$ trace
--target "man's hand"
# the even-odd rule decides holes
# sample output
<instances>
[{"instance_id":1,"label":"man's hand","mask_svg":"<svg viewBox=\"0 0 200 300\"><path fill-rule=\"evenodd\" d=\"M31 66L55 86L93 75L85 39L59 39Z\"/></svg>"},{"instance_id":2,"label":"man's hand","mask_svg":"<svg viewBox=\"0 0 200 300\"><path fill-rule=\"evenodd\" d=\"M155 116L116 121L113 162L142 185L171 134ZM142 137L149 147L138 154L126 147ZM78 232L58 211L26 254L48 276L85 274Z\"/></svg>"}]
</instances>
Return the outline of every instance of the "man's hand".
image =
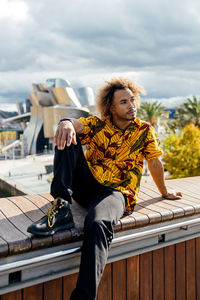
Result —
<instances>
[{"instance_id":1,"label":"man's hand","mask_svg":"<svg viewBox=\"0 0 200 300\"><path fill-rule=\"evenodd\" d=\"M167 193L166 195L162 195L162 197L166 199L173 200L181 199L182 197L182 193L181 192L177 192L175 193Z\"/></svg>"},{"instance_id":2,"label":"man's hand","mask_svg":"<svg viewBox=\"0 0 200 300\"><path fill-rule=\"evenodd\" d=\"M63 121L58 125L54 139L54 142L57 147L59 150L63 150L65 146L65 145L70 146L72 142L75 146L77 144L76 139L76 132L74 127L71 121Z\"/></svg>"},{"instance_id":3,"label":"man's hand","mask_svg":"<svg viewBox=\"0 0 200 300\"><path fill-rule=\"evenodd\" d=\"M182 197L182 193L180 192L173 193L175 192L169 193L167 190L167 188L165 184L164 176L164 172L163 167L161 161L157 158L146 161L148 162L148 167L152 176L153 179L158 189L162 195L163 198L173 200L181 199Z\"/></svg>"}]
</instances>

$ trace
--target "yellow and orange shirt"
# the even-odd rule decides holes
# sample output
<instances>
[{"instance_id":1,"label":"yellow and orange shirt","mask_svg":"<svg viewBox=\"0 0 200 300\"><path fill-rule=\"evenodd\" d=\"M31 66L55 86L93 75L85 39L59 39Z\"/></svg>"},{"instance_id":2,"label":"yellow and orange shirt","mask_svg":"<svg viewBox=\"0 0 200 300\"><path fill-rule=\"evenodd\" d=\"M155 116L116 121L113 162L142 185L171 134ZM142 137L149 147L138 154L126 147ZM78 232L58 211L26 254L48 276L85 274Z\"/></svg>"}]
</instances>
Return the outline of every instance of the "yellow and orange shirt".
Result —
<instances>
[{"instance_id":1,"label":"yellow and orange shirt","mask_svg":"<svg viewBox=\"0 0 200 300\"><path fill-rule=\"evenodd\" d=\"M162 153L159 140L155 129L146 122L136 119L130 123L130 124L122 134L120 129L113 125L109 119L101 119L95 116L93 116L86 118L80 118L79 120L84 126L84 132L78 135L82 144L87 146L87 151L85 156L91 171L96 180L103 185L108 186L121 191L126 196L127 202L126 211L132 211L137 200L139 192L139 189L143 166L143 159L148 160L159 157Z\"/></svg>"}]
</instances>

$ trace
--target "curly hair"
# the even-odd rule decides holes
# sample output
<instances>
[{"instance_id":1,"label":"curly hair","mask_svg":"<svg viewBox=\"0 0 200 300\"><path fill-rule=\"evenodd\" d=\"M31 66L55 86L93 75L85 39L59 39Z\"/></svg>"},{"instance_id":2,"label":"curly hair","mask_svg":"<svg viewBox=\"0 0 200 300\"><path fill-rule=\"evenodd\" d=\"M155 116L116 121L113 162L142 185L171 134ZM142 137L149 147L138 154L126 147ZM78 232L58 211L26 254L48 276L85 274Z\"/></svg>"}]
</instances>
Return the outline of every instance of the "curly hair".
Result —
<instances>
[{"instance_id":1,"label":"curly hair","mask_svg":"<svg viewBox=\"0 0 200 300\"><path fill-rule=\"evenodd\" d=\"M139 106L139 98L140 100L139 94L145 94L144 90L139 86L135 84L130 80L126 78L122 78L120 77L118 78L114 78L109 81L104 81L107 83L101 87L98 91L97 98L97 108L101 116L101 117L105 118L107 117L111 117L111 115L110 108L113 102L114 95L115 91L125 89L129 89L133 92L134 98L138 106Z\"/></svg>"}]
</instances>

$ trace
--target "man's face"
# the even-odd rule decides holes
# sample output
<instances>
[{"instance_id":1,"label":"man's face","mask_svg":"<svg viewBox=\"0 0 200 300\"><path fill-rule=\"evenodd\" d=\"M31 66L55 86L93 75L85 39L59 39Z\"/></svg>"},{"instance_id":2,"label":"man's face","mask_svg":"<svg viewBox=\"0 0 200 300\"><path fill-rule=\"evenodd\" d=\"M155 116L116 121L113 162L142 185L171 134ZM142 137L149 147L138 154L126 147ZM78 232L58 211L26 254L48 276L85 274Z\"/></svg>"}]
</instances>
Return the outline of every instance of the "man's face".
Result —
<instances>
[{"instance_id":1,"label":"man's face","mask_svg":"<svg viewBox=\"0 0 200 300\"><path fill-rule=\"evenodd\" d=\"M136 117L136 113L137 109L136 108L136 104L132 91L129 89L122 89L124 90L119 90L115 91L114 95L113 102L110 109L112 116L113 120L118 121L130 121L135 119Z\"/></svg>"}]
</instances>

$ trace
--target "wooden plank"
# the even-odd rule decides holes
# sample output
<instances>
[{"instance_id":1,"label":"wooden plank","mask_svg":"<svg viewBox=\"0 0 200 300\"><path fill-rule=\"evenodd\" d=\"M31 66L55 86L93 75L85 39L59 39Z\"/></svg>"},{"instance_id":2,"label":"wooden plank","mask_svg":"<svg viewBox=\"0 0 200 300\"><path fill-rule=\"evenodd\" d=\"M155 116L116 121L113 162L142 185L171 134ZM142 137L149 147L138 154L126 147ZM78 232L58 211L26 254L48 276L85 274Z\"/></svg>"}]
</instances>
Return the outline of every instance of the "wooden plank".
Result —
<instances>
[{"instance_id":1,"label":"wooden plank","mask_svg":"<svg viewBox=\"0 0 200 300\"><path fill-rule=\"evenodd\" d=\"M153 254L153 299L156 300L164 299L164 249L162 248L160 249L154 250L152 254Z\"/></svg>"},{"instance_id":2,"label":"wooden plank","mask_svg":"<svg viewBox=\"0 0 200 300\"><path fill-rule=\"evenodd\" d=\"M199 193L197 188L197 184L195 187L190 185L192 184L190 182L189 187L187 183L185 184L181 183L180 185L178 182L172 182L166 181L166 185L168 189L173 190L178 190L176 191L180 190L183 194L184 192L184 195L191 196L193 198L199 199Z\"/></svg>"},{"instance_id":3,"label":"wooden plank","mask_svg":"<svg viewBox=\"0 0 200 300\"><path fill-rule=\"evenodd\" d=\"M72 274L64 277L63 280L63 300L69 300L71 295L72 291L75 289L78 276L78 273L74 273L76 274Z\"/></svg>"},{"instance_id":4,"label":"wooden plank","mask_svg":"<svg viewBox=\"0 0 200 300\"><path fill-rule=\"evenodd\" d=\"M169 180L166 181L167 185L168 186L173 187L171 188L178 187L179 189L181 188L185 191L191 191L192 194L198 196L198 191L200 191L200 184L199 186L200 181L200 177L191 177L187 178L183 178L179 179Z\"/></svg>"},{"instance_id":5,"label":"wooden plank","mask_svg":"<svg viewBox=\"0 0 200 300\"><path fill-rule=\"evenodd\" d=\"M40 194L40 196L45 198L46 199L50 202L51 202L55 199L48 193L42 193L44 194Z\"/></svg>"},{"instance_id":6,"label":"wooden plank","mask_svg":"<svg viewBox=\"0 0 200 300\"><path fill-rule=\"evenodd\" d=\"M98 290L97 300L112 300L112 279L111 264L107 264L105 268L103 274L103 275L100 282Z\"/></svg>"},{"instance_id":7,"label":"wooden plank","mask_svg":"<svg viewBox=\"0 0 200 300\"><path fill-rule=\"evenodd\" d=\"M164 250L164 256L165 282L165 300L175 300L175 245L170 245L172 246L165 247Z\"/></svg>"},{"instance_id":8,"label":"wooden plank","mask_svg":"<svg viewBox=\"0 0 200 300\"><path fill-rule=\"evenodd\" d=\"M32 238L31 243L32 241L32 249L34 250L45 247L48 247L52 245L52 237L50 236L44 237L34 236L31 234L27 233L27 227L34 222L38 220L44 216L44 213L30 200L29 199L29 195L25 196L27 197L22 196L14 197L9 198L9 200L14 206L15 204L15 211L20 210L27 219L29 221L25 222L20 222L22 223L16 226L24 231L22 232ZM31 194L30 197L32 197Z\"/></svg>"},{"instance_id":9,"label":"wooden plank","mask_svg":"<svg viewBox=\"0 0 200 300\"><path fill-rule=\"evenodd\" d=\"M200 237L196 238L196 295L197 299L200 299Z\"/></svg>"},{"instance_id":10,"label":"wooden plank","mask_svg":"<svg viewBox=\"0 0 200 300\"><path fill-rule=\"evenodd\" d=\"M134 215L129 215L131 216L127 216L120 219L120 221L122 225L122 230L127 230L135 228L136 224L136 221L134 217L132 216Z\"/></svg>"},{"instance_id":11,"label":"wooden plank","mask_svg":"<svg viewBox=\"0 0 200 300\"><path fill-rule=\"evenodd\" d=\"M49 209L52 205L50 201L45 198L40 195L25 195L27 196L23 196L26 198L38 207L42 212L46 214Z\"/></svg>"},{"instance_id":12,"label":"wooden plank","mask_svg":"<svg viewBox=\"0 0 200 300\"><path fill-rule=\"evenodd\" d=\"M148 224L149 224L149 217L146 215L136 211L134 211L132 215L135 219L135 223L136 227L139 227L144 226ZM136 206L137 208L137 205Z\"/></svg>"},{"instance_id":13,"label":"wooden plank","mask_svg":"<svg viewBox=\"0 0 200 300\"><path fill-rule=\"evenodd\" d=\"M161 214L159 213L146 208L141 207L138 203L135 207L134 211L137 212L141 213L147 216L148 216L149 220L149 224L152 224L157 223L161 221Z\"/></svg>"},{"instance_id":14,"label":"wooden plank","mask_svg":"<svg viewBox=\"0 0 200 300\"><path fill-rule=\"evenodd\" d=\"M153 199L154 201L153 203L152 199L148 199L149 197L143 193L141 193L140 196L142 201L137 203L141 206L149 209L159 213L161 216L161 221L166 221L172 219L173 219L173 214L171 210L164 208L166 207L161 207L158 205L156 205L157 203L158 202Z\"/></svg>"},{"instance_id":15,"label":"wooden plank","mask_svg":"<svg viewBox=\"0 0 200 300\"><path fill-rule=\"evenodd\" d=\"M55 233L52 237L53 241L53 245L58 245L71 242L72 238L72 234L71 230L65 230L63 231L59 231Z\"/></svg>"},{"instance_id":16,"label":"wooden plank","mask_svg":"<svg viewBox=\"0 0 200 300\"><path fill-rule=\"evenodd\" d=\"M152 252L146 252L148 253L141 254L140 257L140 272L139 270L140 276L140 300L151 300L152 298Z\"/></svg>"},{"instance_id":17,"label":"wooden plank","mask_svg":"<svg viewBox=\"0 0 200 300\"><path fill-rule=\"evenodd\" d=\"M151 203L156 205L156 206L167 210L171 212L172 216L172 218L176 218L184 216L184 210L182 208L178 208L174 206L173 205L173 201L172 204L165 203L164 199L162 197L161 201L159 196L159 201L158 198L152 198L146 201L144 201L148 203L145 205L151 204ZM141 193L142 195L145 193ZM140 204L140 201L139 202Z\"/></svg>"},{"instance_id":18,"label":"wooden plank","mask_svg":"<svg viewBox=\"0 0 200 300\"><path fill-rule=\"evenodd\" d=\"M29 202L28 198L21 196L17 196L19 197L15 197L9 198L13 203L20 208L29 219L33 222L37 221L44 216L44 213L34 204L30 201Z\"/></svg>"},{"instance_id":19,"label":"wooden plank","mask_svg":"<svg viewBox=\"0 0 200 300\"><path fill-rule=\"evenodd\" d=\"M191 240L186 241L186 289L187 299L194 300L196 299L195 275L195 239L191 239Z\"/></svg>"},{"instance_id":20,"label":"wooden plank","mask_svg":"<svg viewBox=\"0 0 200 300\"><path fill-rule=\"evenodd\" d=\"M167 221L173 219L173 215L172 211L169 210L164 208L165 207L160 207L154 204L152 204L148 201L144 201L140 203L137 204L142 207L147 208L160 214L162 223L163 221Z\"/></svg>"},{"instance_id":21,"label":"wooden plank","mask_svg":"<svg viewBox=\"0 0 200 300\"><path fill-rule=\"evenodd\" d=\"M4 241L5 240L8 244L9 248L9 253L12 254L29 250L31 248L31 244L30 239L19 230L6 218L4 214L0 211L0 235Z\"/></svg>"},{"instance_id":22,"label":"wooden plank","mask_svg":"<svg viewBox=\"0 0 200 300\"><path fill-rule=\"evenodd\" d=\"M0 257L3 257L8 255L8 243L0 237Z\"/></svg>"},{"instance_id":23,"label":"wooden plank","mask_svg":"<svg viewBox=\"0 0 200 300\"><path fill-rule=\"evenodd\" d=\"M185 204L181 199L179 200L180 199L176 200L169 200L165 199L165 202L171 205L173 201L173 205L180 208L180 207L183 208L185 216L187 216L191 215L195 213L194 207L191 205Z\"/></svg>"},{"instance_id":24,"label":"wooden plank","mask_svg":"<svg viewBox=\"0 0 200 300\"><path fill-rule=\"evenodd\" d=\"M112 276L113 274L112 281L112 286L113 300L122 300L126 299L126 261L125 259L123 260L117 261L113 263L112 264Z\"/></svg>"},{"instance_id":25,"label":"wooden plank","mask_svg":"<svg viewBox=\"0 0 200 300\"><path fill-rule=\"evenodd\" d=\"M27 232L27 227L32 223L30 219L25 215L21 209L19 209L17 205L14 204L16 203L11 200L13 199L8 199L4 198L1 202L1 209L3 212L6 218L17 228L26 236L29 237L32 235Z\"/></svg>"},{"instance_id":26,"label":"wooden plank","mask_svg":"<svg viewBox=\"0 0 200 300\"><path fill-rule=\"evenodd\" d=\"M194 209L191 205L185 204L186 203L182 202L182 199L174 200L169 200L165 199L165 203L169 203L169 204L174 206L176 207L180 207L184 209L184 214L186 215L190 215L194 213ZM148 188L147 187L143 187L143 192L147 191L146 192L146 194L153 197L153 198L157 197L158 200L162 200L162 197L159 197L160 195L158 191L154 191L153 189L153 185Z\"/></svg>"},{"instance_id":27,"label":"wooden plank","mask_svg":"<svg viewBox=\"0 0 200 300\"><path fill-rule=\"evenodd\" d=\"M185 271L186 273L185 266L185 242L183 242L175 245L176 253L176 295L175 299L178 300L185 300L186 298L186 276Z\"/></svg>"},{"instance_id":28,"label":"wooden plank","mask_svg":"<svg viewBox=\"0 0 200 300\"><path fill-rule=\"evenodd\" d=\"M139 300L139 255L134 256L129 258L127 258L127 300Z\"/></svg>"},{"instance_id":29,"label":"wooden plank","mask_svg":"<svg viewBox=\"0 0 200 300\"><path fill-rule=\"evenodd\" d=\"M3 300L22 300L22 294L21 290L17 290L19 291L16 291L2 295L0 299Z\"/></svg>"},{"instance_id":30,"label":"wooden plank","mask_svg":"<svg viewBox=\"0 0 200 300\"><path fill-rule=\"evenodd\" d=\"M23 289L23 300L43 300L43 284L39 284L37 285L36 285L29 287Z\"/></svg>"},{"instance_id":31,"label":"wooden plank","mask_svg":"<svg viewBox=\"0 0 200 300\"><path fill-rule=\"evenodd\" d=\"M62 278L57 278L59 279L52 280L44 283L44 288L43 286L44 291L44 295L43 300L49 300L51 299L62 300Z\"/></svg>"}]
</instances>

